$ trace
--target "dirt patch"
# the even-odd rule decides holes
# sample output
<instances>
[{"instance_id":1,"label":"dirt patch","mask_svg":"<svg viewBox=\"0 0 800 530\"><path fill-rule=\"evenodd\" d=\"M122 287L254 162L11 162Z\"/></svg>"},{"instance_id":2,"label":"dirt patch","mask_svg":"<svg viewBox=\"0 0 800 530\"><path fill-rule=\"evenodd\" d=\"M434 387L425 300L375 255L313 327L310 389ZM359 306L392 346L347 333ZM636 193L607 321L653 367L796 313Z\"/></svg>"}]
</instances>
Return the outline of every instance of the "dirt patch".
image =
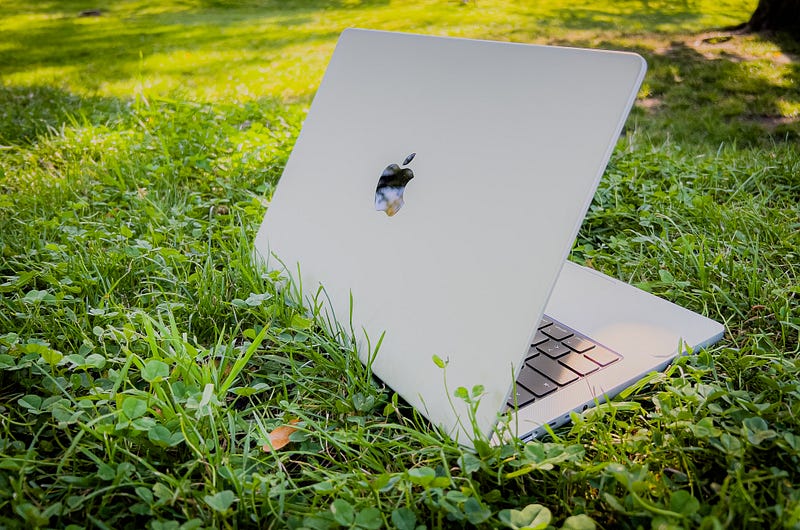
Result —
<instances>
[{"instance_id":1,"label":"dirt patch","mask_svg":"<svg viewBox=\"0 0 800 530\"><path fill-rule=\"evenodd\" d=\"M663 102L662 98L650 96L637 100L637 106L643 108L646 112L650 113L656 111L662 106Z\"/></svg>"},{"instance_id":2,"label":"dirt patch","mask_svg":"<svg viewBox=\"0 0 800 530\"><path fill-rule=\"evenodd\" d=\"M800 117L796 116L789 117L785 116L772 116L761 115L757 116L750 116L742 118L741 121L758 125L760 126L769 132L775 132L779 127L796 124L800 122Z\"/></svg>"}]
</instances>

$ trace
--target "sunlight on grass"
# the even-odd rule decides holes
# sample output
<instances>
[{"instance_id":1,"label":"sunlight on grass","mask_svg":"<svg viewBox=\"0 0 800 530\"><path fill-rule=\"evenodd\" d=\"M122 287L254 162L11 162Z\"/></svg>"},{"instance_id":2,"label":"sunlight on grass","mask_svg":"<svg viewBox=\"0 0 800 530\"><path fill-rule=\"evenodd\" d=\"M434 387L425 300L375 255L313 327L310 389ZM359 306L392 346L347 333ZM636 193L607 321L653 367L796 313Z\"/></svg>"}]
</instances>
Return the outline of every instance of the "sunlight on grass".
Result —
<instances>
[{"instance_id":1,"label":"sunlight on grass","mask_svg":"<svg viewBox=\"0 0 800 530\"><path fill-rule=\"evenodd\" d=\"M160 95L178 89L187 97L204 100L245 100L267 96L305 98L314 92L338 34L347 27L354 26L466 37L543 42L550 40L592 40L654 30L668 35L741 22L752 8L753 1L671 3L636 0L604 4L589 3L565 4L553 2L525 5L488 0L464 4L455 1L430 1L413 3L305 2L276 2L272 8L228 7L223 3L211 11L198 8L199 2L167 3L159 7L140 2L99 3L103 16L78 18L82 4L65 2L52 10L33 14L10 13L0 23L5 42L0 50L0 60L6 84L56 84L77 93L131 98L139 85Z\"/></svg>"},{"instance_id":2,"label":"sunlight on grass","mask_svg":"<svg viewBox=\"0 0 800 530\"><path fill-rule=\"evenodd\" d=\"M794 118L800 116L800 101L788 101L784 99L779 99L777 102L777 107L779 111L782 116Z\"/></svg>"}]
</instances>

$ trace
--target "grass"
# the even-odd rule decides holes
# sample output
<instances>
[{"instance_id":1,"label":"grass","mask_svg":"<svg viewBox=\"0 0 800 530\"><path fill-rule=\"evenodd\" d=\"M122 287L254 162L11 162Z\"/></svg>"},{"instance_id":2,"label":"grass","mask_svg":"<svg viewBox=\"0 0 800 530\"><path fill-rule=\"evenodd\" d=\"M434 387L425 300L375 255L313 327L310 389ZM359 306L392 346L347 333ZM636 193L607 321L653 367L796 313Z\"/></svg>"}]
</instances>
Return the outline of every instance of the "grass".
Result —
<instances>
[{"instance_id":1,"label":"grass","mask_svg":"<svg viewBox=\"0 0 800 530\"><path fill-rule=\"evenodd\" d=\"M714 30L746 19L755 2L551 2L522 7L498 2L242 2L98 2L102 17L78 18L84 2L0 5L0 526L183 529L220 527L393 528L505 527L606 528L800 528L800 387L798 375L800 204L798 46L778 37L730 35ZM573 258L726 323L727 337L715 347L682 358L663 374L651 374L612 402L586 412L545 440L463 451L371 378L346 342L321 332L310 313L286 297L280 280L253 267L248 250L339 31L349 25L510 40L634 49L651 64L643 91L574 248ZM283 424L294 427L287 446L269 452L270 433Z\"/></svg>"}]
</instances>

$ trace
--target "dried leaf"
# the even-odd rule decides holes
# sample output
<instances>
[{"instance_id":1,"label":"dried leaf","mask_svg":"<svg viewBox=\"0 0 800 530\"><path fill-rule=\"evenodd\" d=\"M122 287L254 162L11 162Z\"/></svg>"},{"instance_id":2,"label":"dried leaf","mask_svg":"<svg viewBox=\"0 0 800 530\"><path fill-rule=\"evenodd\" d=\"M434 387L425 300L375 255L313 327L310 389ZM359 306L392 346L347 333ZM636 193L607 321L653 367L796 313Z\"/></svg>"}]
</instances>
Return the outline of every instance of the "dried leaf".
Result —
<instances>
[{"instance_id":1,"label":"dried leaf","mask_svg":"<svg viewBox=\"0 0 800 530\"><path fill-rule=\"evenodd\" d=\"M265 444L262 449L266 452L270 452L274 450L279 450L288 444L290 435L297 430L293 425L298 423L299 419L294 419L289 421L287 425L282 425L273 430L269 435L269 443Z\"/></svg>"}]
</instances>

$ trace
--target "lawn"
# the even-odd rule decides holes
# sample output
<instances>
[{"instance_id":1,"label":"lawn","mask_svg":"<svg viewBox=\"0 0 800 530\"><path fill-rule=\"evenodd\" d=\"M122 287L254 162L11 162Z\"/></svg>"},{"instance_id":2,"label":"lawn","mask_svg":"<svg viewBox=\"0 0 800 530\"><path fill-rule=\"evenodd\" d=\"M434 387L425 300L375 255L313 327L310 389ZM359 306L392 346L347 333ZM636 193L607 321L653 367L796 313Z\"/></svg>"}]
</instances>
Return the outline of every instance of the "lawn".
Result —
<instances>
[{"instance_id":1,"label":"lawn","mask_svg":"<svg viewBox=\"0 0 800 530\"><path fill-rule=\"evenodd\" d=\"M719 29L747 20L756 0L608 1L507 3L497 0L392 2L384 0L221 0L0 2L0 527L141 528L451 528L800 528L800 146L800 45L780 37L733 34ZM284 296L282 280L253 266L249 249L340 30L352 26L503 40L634 50L651 66L642 90L570 257L725 323L727 335L718 345L681 358L663 374L651 374L611 402L578 416L545 439L465 450L444 436L369 375L349 346L322 332L310 311ZM78 15L99 8L100 16Z\"/></svg>"}]
</instances>

